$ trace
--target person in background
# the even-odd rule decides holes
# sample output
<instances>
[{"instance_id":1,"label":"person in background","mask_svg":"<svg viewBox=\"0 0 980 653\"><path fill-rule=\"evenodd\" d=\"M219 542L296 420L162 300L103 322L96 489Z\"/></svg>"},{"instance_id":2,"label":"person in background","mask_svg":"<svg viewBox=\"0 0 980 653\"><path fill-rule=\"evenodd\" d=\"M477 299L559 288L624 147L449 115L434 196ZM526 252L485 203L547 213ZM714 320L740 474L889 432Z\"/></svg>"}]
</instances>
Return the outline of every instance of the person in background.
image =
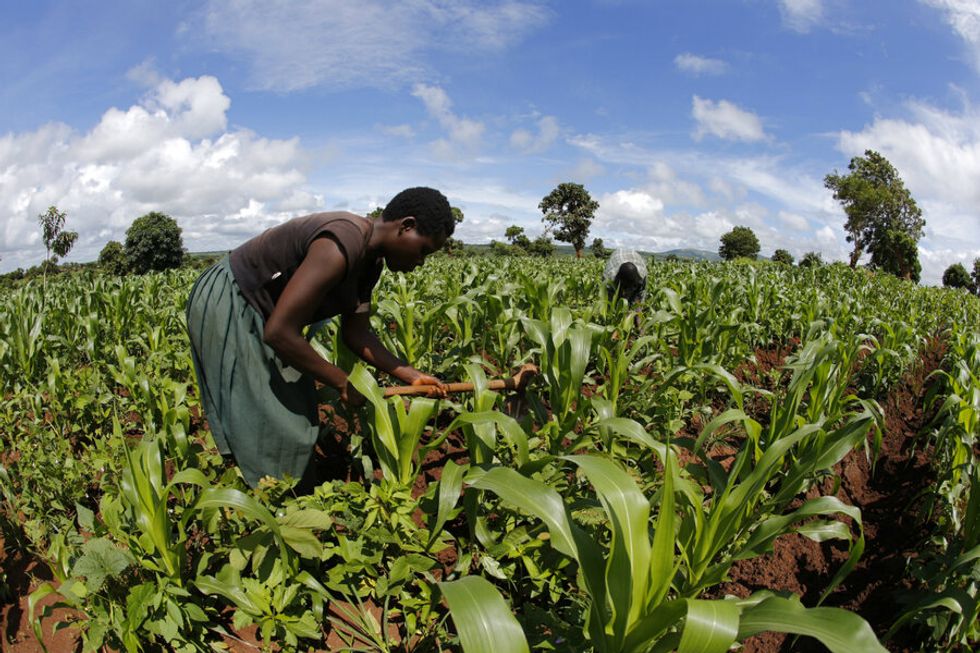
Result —
<instances>
[{"instance_id":1,"label":"person in background","mask_svg":"<svg viewBox=\"0 0 980 653\"><path fill-rule=\"evenodd\" d=\"M435 189L419 187L402 191L391 200L377 221L346 212L317 213L289 220L245 242L205 272L195 281L186 306L187 326L202 405L219 452L232 457L249 485L255 487L263 476L309 478L313 449L320 431L316 382L338 389L340 400L357 407L365 400L349 383L346 372L318 355L302 332L306 327L339 315L341 335L346 346L363 360L406 384L444 386L438 379L408 365L384 347L369 325L372 292L384 268L407 272L423 264L427 256L442 248L456 224L447 198Z\"/></svg>"},{"instance_id":2,"label":"person in background","mask_svg":"<svg viewBox=\"0 0 980 653\"><path fill-rule=\"evenodd\" d=\"M648 274L646 264L642 256L634 250L622 249L617 249L608 257L603 273L603 277L610 295L614 294L627 300L631 307L641 302L645 294L647 274Z\"/></svg>"}]
</instances>

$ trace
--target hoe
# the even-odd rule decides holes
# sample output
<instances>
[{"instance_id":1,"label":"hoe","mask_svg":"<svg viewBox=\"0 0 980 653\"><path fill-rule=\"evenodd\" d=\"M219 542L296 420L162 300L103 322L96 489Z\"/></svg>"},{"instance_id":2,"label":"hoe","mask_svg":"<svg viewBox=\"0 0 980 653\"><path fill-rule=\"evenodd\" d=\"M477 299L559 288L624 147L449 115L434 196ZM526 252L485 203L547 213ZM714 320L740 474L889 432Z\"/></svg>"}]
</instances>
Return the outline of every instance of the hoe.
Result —
<instances>
[{"instance_id":1,"label":"hoe","mask_svg":"<svg viewBox=\"0 0 980 653\"><path fill-rule=\"evenodd\" d=\"M514 390L519 393L523 392L531 378L538 373L538 368L532 364L524 364L513 377L502 379L492 380L487 383L487 390ZM422 386L398 386L384 388L384 397L418 395L430 397L435 396L436 387L420 385ZM458 382L445 384L446 392L451 393L473 392L475 384Z\"/></svg>"}]
</instances>

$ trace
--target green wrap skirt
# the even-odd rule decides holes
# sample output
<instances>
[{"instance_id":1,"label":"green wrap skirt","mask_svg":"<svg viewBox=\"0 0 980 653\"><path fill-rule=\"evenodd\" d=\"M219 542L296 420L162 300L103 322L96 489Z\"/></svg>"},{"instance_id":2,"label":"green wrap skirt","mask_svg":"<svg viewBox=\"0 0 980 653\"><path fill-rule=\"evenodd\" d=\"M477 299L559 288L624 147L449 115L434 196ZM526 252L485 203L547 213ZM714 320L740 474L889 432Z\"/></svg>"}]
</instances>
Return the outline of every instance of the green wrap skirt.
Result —
<instances>
[{"instance_id":1,"label":"green wrap skirt","mask_svg":"<svg viewBox=\"0 0 980 653\"><path fill-rule=\"evenodd\" d=\"M249 485L255 487L263 476L301 478L307 470L319 430L317 395L313 378L287 366L263 340L264 321L260 313L247 302L234 279L229 259L226 255L197 279L191 291L186 308L187 326L202 405L216 445L222 454L232 455Z\"/></svg>"}]
</instances>

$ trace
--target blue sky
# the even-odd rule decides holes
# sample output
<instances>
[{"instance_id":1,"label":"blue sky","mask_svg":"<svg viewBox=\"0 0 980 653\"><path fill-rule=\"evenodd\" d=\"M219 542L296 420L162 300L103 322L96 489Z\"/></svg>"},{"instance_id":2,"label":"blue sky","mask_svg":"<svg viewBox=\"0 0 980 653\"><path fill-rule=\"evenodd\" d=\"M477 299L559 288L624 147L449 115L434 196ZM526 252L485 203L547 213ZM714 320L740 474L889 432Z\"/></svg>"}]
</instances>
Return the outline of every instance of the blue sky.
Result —
<instances>
[{"instance_id":1,"label":"blue sky","mask_svg":"<svg viewBox=\"0 0 980 653\"><path fill-rule=\"evenodd\" d=\"M456 234L467 242L488 242L516 223L534 237L543 230L538 202L561 181L583 183L600 205L591 233L609 244L658 251L682 247L717 250L720 235L738 224L752 227L760 238L763 256L784 247L797 256L814 249L830 261L847 259L843 212L821 181L870 147L892 161L923 210L927 223L920 249L924 283L937 283L947 265L980 255L980 0L442 0L274 1L270 0L1 2L0 15L0 271L37 264L45 255L36 216L54 203L81 237L67 260L91 261L109 239L122 240L131 220L154 209L176 217L191 251L227 249L289 217L321 210L371 211L408 185L439 187L467 216Z\"/></svg>"}]
</instances>

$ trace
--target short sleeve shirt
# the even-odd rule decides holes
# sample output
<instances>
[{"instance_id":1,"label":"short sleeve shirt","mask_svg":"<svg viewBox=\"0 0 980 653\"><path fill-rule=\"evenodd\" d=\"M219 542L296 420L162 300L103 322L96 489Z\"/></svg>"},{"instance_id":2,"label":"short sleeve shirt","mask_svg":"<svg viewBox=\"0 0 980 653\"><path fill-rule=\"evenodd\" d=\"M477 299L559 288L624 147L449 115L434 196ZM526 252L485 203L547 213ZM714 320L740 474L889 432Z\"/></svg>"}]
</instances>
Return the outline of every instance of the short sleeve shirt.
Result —
<instances>
[{"instance_id":1,"label":"short sleeve shirt","mask_svg":"<svg viewBox=\"0 0 980 653\"><path fill-rule=\"evenodd\" d=\"M370 312L371 295L383 268L383 260L368 255L367 248L373 229L373 222L355 214L344 212L328 212L295 218L268 230L246 242L231 252L230 259L233 274L243 296L265 319L269 317L284 288L304 259L313 241L321 237L331 238L338 246L346 260L345 275L341 281L325 293L314 314L313 322L335 316Z\"/></svg>"}]
</instances>

